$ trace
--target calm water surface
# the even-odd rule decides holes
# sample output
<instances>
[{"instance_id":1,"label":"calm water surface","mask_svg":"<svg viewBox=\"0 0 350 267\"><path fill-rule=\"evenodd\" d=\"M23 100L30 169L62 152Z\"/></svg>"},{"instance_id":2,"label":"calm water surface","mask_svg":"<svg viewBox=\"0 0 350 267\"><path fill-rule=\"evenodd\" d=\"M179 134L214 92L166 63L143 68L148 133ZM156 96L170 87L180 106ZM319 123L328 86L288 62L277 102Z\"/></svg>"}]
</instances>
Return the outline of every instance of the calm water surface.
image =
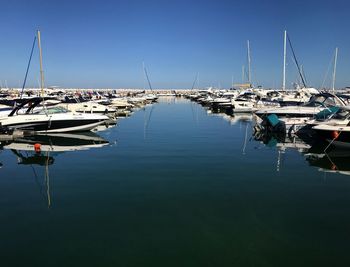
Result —
<instances>
[{"instance_id":1,"label":"calm water surface","mask_svg":"<svg viewBox=\"0 0 350 267\"><path fill-rule=\"evenodd\" d=\"M290 148L282 149L273 140L264 144L252 138L252 123L246 115L233 117L209 114L201 106L182 99L169 98L135 112L131 117L119 120L118 126L96 133L110 143L90 142L90 149L44 154L41 158L10 144L0 150L0 210L0 266L350 266L350 176L346 175L350 165L346 157L326 157L322 154L317 158ZM79 144L81 149L85 146L71 138L66 140L67 145Z\"/></svg>"}]
</instances>

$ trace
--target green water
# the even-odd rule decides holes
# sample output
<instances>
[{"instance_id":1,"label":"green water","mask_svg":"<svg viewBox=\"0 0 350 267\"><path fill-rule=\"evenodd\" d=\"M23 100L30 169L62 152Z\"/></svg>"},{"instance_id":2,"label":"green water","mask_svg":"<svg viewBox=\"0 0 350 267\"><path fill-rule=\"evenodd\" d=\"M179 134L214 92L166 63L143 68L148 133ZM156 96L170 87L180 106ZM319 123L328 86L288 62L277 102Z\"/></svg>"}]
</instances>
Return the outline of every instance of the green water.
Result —
<instances>
[{"instance_id":1,"label":"green water","mask_svg":"<svg viewBox=\"0 0 350 267\"><path fill-rule=\"evenodd\" d=\"M306 159L306 155L294 149L279 150L276 146L267 146L252 138L252 122L243 117L230 118L226 116L209 114L201 106L182 99L169 98L135 112L131 117L119 120L117 127L96 133L111 143L106 146L61 153L49 153L53 160L51 165L23 164L23 160L31 152L22 152L22 159L7 147L0 151L0 248L0 266L350 266L350 256L348 252L350 241L350 176L328 169L337 164L326 160L321 165Z\"/></svg>"}]
</instances>

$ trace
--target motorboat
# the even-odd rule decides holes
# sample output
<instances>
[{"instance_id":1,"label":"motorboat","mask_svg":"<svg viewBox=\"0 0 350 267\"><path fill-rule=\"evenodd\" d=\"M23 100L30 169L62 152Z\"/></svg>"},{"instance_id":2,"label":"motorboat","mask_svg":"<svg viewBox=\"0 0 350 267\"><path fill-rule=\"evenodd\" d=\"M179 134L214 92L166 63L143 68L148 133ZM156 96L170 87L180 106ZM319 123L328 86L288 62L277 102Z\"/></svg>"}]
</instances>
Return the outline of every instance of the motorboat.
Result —
<instances>
[{"instance_id":1,"label":"motorboat","mask_svg":"<svg viewBox=\"0 0 350 267\"><path fill-rule=\"evenodd\" d=\"M117 111L115 108L106 106L92 101L87 101L89 102L75 103L62 103L57 106L59 106L63 107L73 112L86 113L96 113L114 115Z\"/></svg>"},{"instance_id":2,"label":"motorboat","mask_svg":"<svg viewBox=\"0 0 350 267\"><path fill-rule=\"evenodd\" d=\"M329 107L334 106L345 106L344 101L335 95L328 93L320 93L322 94L315 95L310 98L309 102L304 105L298 106L288 106L277 108L266 108L260 109L254 113L260 117L264 117L272 114L276 114L279 118L282 117L312 117L323 110Z\"/></svg>"},{"instance_id":3,"label":"motorboat","mask_svg":"<svg viewBox=\"0 0 350 267\"><path fill-rule=\"evenodd\" d=\"M350 126L348 125L337 125L322 124L312 127L312 128L316 133L318 137L327 141L333 145L336 146L341 147L350 148Z\"/></svg>"},{"instance_id":4,"label":"motorboat","mask_svg":"<svg viewBox=\"0 0 350 267\"><path fill-rule=\"evenodd\" d=\"M278 131L282 131L289 134L294 134L303 131L310 130L311 126L308 126L309 121L311 121L316 124L319 124L319 120L315 123L315 121L328 116L341 108L342 109L346 108L344 101L333 94L325 93L312 97L308 104L304 106L297 106L291 107L291 106L274 109L269 109L259 110L255 113L260 117L261 121L259 127L264 128L265 130L274 132Z\"/></svg>"},{"instance_id":5,"label":"motorboat","mask_svg":"<svg viewBox=\"0 0 350 267\"><path fill-rule=\"evenodd\" d=\"M44 107L38 111L34 109L45 99L37 97L29 99L18 106L15 107L7 117L0 118L0 122L1 126L11 129L16 129L32 131L42 133L67 132L88 131L103 123L109 119L106 115L85 113L80 113L72 112L62 107L57 106L49 107ZM19 111L26 107L26 111L22 115Z\"/></svg>"}]
</instances>

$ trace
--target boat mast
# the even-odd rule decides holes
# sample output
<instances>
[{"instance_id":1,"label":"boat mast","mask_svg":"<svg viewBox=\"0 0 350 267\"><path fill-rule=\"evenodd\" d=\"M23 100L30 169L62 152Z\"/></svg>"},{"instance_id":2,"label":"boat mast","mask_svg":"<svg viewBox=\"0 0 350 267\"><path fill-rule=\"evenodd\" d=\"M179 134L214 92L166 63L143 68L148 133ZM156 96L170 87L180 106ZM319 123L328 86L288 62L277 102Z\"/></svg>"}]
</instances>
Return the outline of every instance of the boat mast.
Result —
<instances>
[{"instance_id":1,"label":"boat mast","mask_svg":"<svg viewBox=\"0 0 350 267\"><path fill-rule=\"evenodd\" d=\"M251 64L250 49L250 44L248 39L247 41L247 48L248 64L248 81L250 85L251 83Z\"/></svg>"},{"instance_id":2,"label":"boat mast","mask_svg":"<svg viewBox=\"0 0 350 267\"><path fill-rule=\"evenodd\" d=\"M335 52L334 65L333 74L332 85L333 95L335 92L335 87L336 71L337 61L338 51L338 47L336 47Z\"/></svg>"},{"instance_id":3,"label":"boat mast","mask_svg":"<svg viewBox=\"0 0 350 267\"><path fill-rule=\"evenodd\" d=\"M147 70L143 61L143 67L145 76L146 76L149 87L152 92L153 92L152 86L149 78Z\"/></svg>"},{"instance_id":4,"label":"boat mast","mask_svg":"<svg viewBox=\"0 0 350 267\"><path fill-rule=\"evenodd\" d=\"M242 65L242 85L245 81L245 67L246 66Z\"/></svg>"},{"instance_id":5,"label":"boat mast","mask_svg":"<svg viewBox=\"0 0 350 267\"><path fill-rule=\"evenodd\" d=\"M300 65L300 71L303 77L304 77L304 74L303 65ZM300 76L299 79L298 84L299 88L301 83L302 85L302 81Z\"/></svg>"},{"instance_id":6,"label":"boat mast","mask_svg":"<svg viewBox=\"0 0 350 267\"><path fill-rule=\"evenodd\" d=\"M286 82L286 42L287 32L285 29L284 34L284 46L283 63L283 76L282 89L283 91L287 88L285 88Z\"/></svg>"},{"instance_id":7,"label":"boat mast","mask_svg":"<svg viewBox=\"0 0 350 267\"><path fill-rule=\"evenodd\" d=\"M21 92L20 97L22 100L24 89L25 87L28 74L31 61L35 46L36 38L37 38L35 35L34 40L32 46L32 47L29 60L26 71L23 83Z\"/></svg>"},{"instance_id":8,"label":"boat mast","mask_svg":"<svg viewBox=\"0 0 350 267\"><path fill-rule=\"evenodd\" d=\"M197 72L197 82L198 90L200 88L199 85L199 72Z\"/></svg>"},{"instance_id":9,"label":"boat mast","mask_svg":"<svg viewBox=\"0 0 350 267\"><path fill-rule=\"evenodd\" d=\"M143 68L143 91L145 91L145 84L146 78L145 75L146 77L145 72L145 64L143 60L142 64Z\"/></svg>"},{"instance_id":10,"label":"boat mast","mask_svg":"<svg viewBox=\"0 0 350 267\"><path fill-rule=\"evenodd\" d=\"M197 80L198 82L198 76L199 74L198 71L193 82L191 89L191 91L195 89L194 88L196 84Z\"/></svg>"},{"instance_id":11,"label":"boat mast","mask_svg":"<svg viewBox=\"0 0 350 267\"><path fill-rule=\"evenodd\" d=\"M41 97L43 97L44 93L44 78L42 62L42 56L41 41L41 37L39 29L37 32L38 40L39 53L40 63L40 81L41 93Z\"/></svg>"}]
</instances>

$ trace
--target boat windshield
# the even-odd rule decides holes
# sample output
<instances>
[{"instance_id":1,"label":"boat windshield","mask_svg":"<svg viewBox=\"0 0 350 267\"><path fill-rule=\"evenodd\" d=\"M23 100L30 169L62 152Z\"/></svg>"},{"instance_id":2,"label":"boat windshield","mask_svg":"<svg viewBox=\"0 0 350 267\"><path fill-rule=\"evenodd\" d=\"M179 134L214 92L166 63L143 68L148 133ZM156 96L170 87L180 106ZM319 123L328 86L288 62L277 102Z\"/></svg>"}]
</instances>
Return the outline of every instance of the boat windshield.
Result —
<instances>
[{"instance_id":1,"label":"boat windshield","mask_svg":"<svg viewBox=\"0 0 350 267\"><path fill-rule=\"evenodd\" d=\"M310 107L324 106L326 107L339 105L338 101L333 97L329 97L322 95L318 95L311 97L310 102L304 105Z\"/></svg>"},{"instance_id":2,"label":"boat windshield","mask_svg":"<svg viewBox=\"0 0 350 267\"><path fill-rule=\"evenodd\" d=\"M342 120L348 119L350 116L350 114L348 110L344 110L340 109L337 113L336 112L332 118Z\"/></svg>"},{"instance_id":3,"label":"boat windshield","mask_svg":"<svg viewBox=\"0 0 350 267\"><path fill-rule=\"evenodd\" d=\"M49 114L66 113L70 111L63 107L50 107L50 108L39 110L41 111L36 112L36 114Z\"/></svg>"},{"instance_id":4,"label":"boat windshield","mask_svg":"<svg viewBox=\"0 0 350 267\"><path fill-rule=\"evenodd\" d=\"M338 107L328 107L330 108L326 108L315 115L316 120L319 121L324 121L330 119L344 120L349 118L350 116L350 110L342 109Z\"/></svg>"}]
</instances>

